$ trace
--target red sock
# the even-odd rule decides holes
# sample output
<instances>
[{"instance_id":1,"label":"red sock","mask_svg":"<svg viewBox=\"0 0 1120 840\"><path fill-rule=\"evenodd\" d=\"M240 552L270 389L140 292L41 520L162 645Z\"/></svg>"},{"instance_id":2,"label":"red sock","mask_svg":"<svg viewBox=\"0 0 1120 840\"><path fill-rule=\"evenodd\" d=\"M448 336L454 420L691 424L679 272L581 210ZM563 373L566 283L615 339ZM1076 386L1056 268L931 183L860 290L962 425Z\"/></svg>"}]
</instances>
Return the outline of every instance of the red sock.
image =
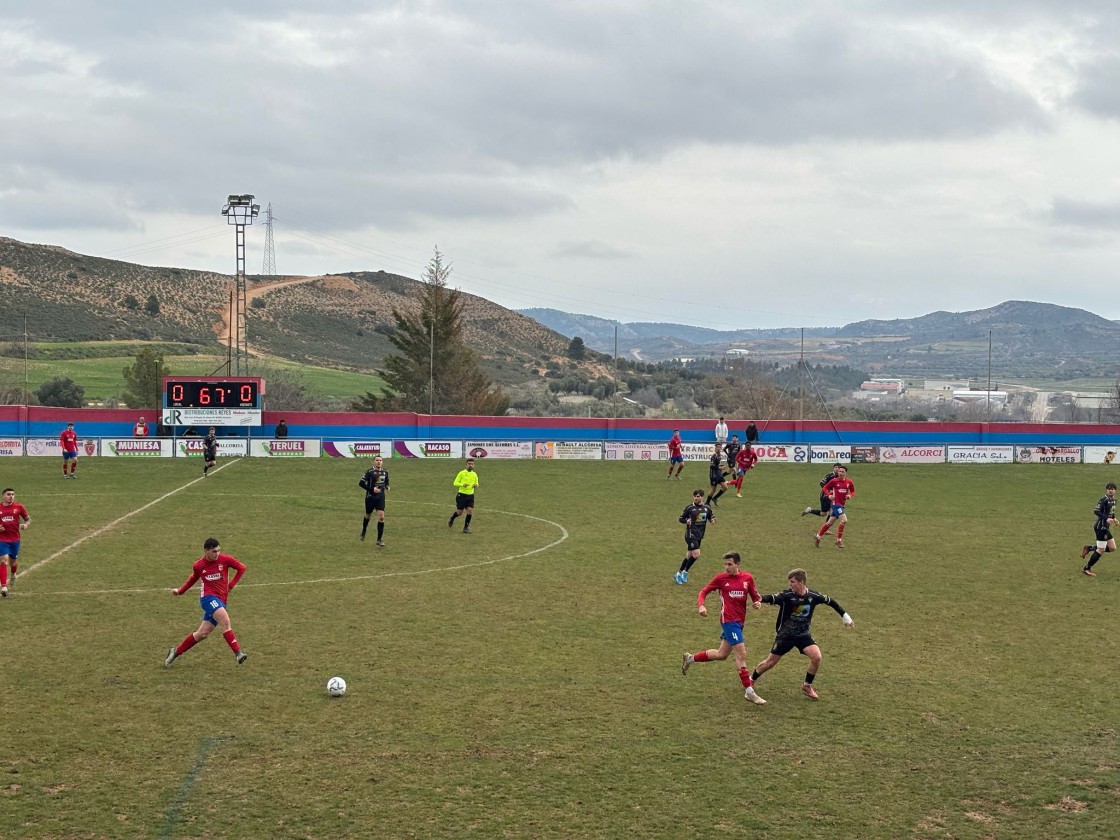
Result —
<instances>
[{"instance_id":1,"label":"red sock","mask_svg":"<svg viewBox=\"0 0 1120 840\"><path fill-rule=\"evenodd\" d=\"M198 643L193 634L193 633L187 636L175 649L176 656L180 656L189 650Z\"/></svg>"},{"instance_id":2,"label":"red sock","mask_svg":"<svg viewBox=\"0 0 1120 840\"><path fill-rule=\"evenodd\" d=\"M223 633L224 638L231 649L235 654L240 652L239 644L233 631L230 630Z\"/></svg>"},{"instance_id":3,"label":"red sock","mask_svg":"<svg viewBox=\"0 0 1120 840\"><path fill-rule=\"evenodd\" d=\"M705 662L709 661L707 650L704 651L699 651L693 655L693 662Z\"/></svg>"},{"instance_id":4,"label":"red sock","mask_svg":"<svg viewBox=\"0 0 1120 840\"><path fill-rule=\"evenodd\" d=\"M817 537L822 537L828 530L830 526L825 524L817 533Z\"/></svg>"},{"instance_id":5,"label":"red sock","mask_svg":"<svg viewBox=\"0 0 1120 840\"><path fill-rule=\"evenodd\" d=\"M750 669L745 667L739 670L739 676L742 684L745 688L749 688L753 686L753 682L750 673Z\"/></svg>"},{"instance_id":6,"label":"red sock","mask_svg":"<svg viewBox=\"0 0 1120 840\"><path fill-rule=\"evenodd\" d=\"M0 564L0 586L6 586L8 582L8 566L5 564Z\"/></svg>"},{"instance_id":7,"label":"red sock","mask_svg":"<svg viewBox=\"0 0 1120 840\"><path fill-rule=\"evenodd\" d=\"M10 561L10 565L11 573L14 577L18 570L19 566L17 562L13 561Z\"/></svg>"},{"instance_id":8,"label":"red sock","mask_svg":"<svg viewBox=\"0 0 1120 840\"><path fill-rule=\"evenodd\" d=\"M839 525L837 533L837 539L842 541L843 533L845 529L846 522Z\"/></svg>"}]
</instances>

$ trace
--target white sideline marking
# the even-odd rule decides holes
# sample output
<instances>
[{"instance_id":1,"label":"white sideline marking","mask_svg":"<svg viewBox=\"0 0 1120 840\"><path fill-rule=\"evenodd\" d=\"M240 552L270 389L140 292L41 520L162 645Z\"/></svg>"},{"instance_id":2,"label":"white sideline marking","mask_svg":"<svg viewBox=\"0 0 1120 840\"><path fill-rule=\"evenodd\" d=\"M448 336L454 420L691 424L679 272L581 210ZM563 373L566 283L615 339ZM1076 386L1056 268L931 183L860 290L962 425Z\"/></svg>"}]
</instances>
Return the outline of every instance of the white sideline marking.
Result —
<instances>
[{"instance_id":1,"label":"white sideline marking","mask_svg":"<svg viewBox=\"0 0 1120 840\"><path fill-rule=\"evenodd\" d=\"M122 522L138 514L202 480L206 476L201 476L169 492L126 514L94 531L87 534L51 555L19 572L18 579L23 580L25 576L84 543L86 541L109 531ZM212 471L217 472L231 465L237 461L230 461Z\"/></svg>"},{"instance_id":2,"label":"white sideline marking","mask_svg":"<svg viewBox=\"0 0 1120 840\"><path fill-rule=\"evenodd\" d=\"M477 568L528 557L548 550L567 540L570 534L563 525L554 521L526 514L492 509L487 512L522 517L555 526L562 533L559 538L543 546L516 554L472 563L408 571L392 571L366 575L257 583L241 583L238 587L284 587L331 583L364 581L402 576L416 576ZM165 593L170 587L165 587L138 589L112 589L32 593L14 592L9 595L24 598L59 596ZM121 520L117 520L37 564L42 565L67 550L107 529ZM177 490L150 503L147 507L179 491Z\"/></svg>"}]
</instances>

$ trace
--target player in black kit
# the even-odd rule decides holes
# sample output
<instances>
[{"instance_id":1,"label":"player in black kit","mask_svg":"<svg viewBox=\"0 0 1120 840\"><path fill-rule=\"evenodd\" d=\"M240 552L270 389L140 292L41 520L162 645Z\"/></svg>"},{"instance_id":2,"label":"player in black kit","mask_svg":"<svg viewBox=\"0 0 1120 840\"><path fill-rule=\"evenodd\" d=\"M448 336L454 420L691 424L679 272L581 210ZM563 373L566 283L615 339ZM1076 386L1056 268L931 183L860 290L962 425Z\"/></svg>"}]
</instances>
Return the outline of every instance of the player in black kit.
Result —
<instances>
[{"instance_id":1,"label":"player in black kit","mask_svg":"<svg viewBox=\"0 0 1120 840\"><path fill-rule=\"evenodd\" d=\"M735 470L736 456L742 448L737 434L732 434L731 441L723 445L723 452L728 471L733 473Z\"/></svg>"},{"instance_id":2,"label":"player in black kit","mask_svg":"<svg viewBox=\"0 0 1120 840\"><path fill-rule=\"evenodd\" d=\"M375 456L372 467L368 469L358 483L361 488L365 490L365 514L363 520L360 538L364 542L372 513L376 510L378 515L377 530L377 547L384 547L383 539L385 518L385 497L390 488L388 471L383 468L383 460L381 456Z\"/></svg>"},{"instance_id":3,"label":"player in black kit","mask_svg":"<svg viewBox=\"0 0 1120 840\"><path fill-rule=\"evenodd\" d=\"M854 621L840 605L828 596L810 589L806 586L807 574L803 569L793 569L788 574L789 588L779 593L761 596L762 603L778 605L780 610L776 623L776 638L769 656L757 666L751 676L753 681L777 664L783 656L795 647L811 661L802 686L802 692L811 699L815 700L819 698L812 684L821 662L821 652L811 635L811 620L814 609L821 604L829 606L841 615L844 625L850 627L854 625Z\"/></svg>"},{"instance_id":4,"label":"player in black kit","mask_svg":"<svg viewBox=\"0 0 1120 840\"><path fill-rule=\"evenodd\" d=\"M705 534L707 524L715 521L714 514L710 506L702 501L704 494L701 489L695 489L693 495L693 502L685 508L679 519L680 523L685 525L685 532L686 554L675 577L675 582L679 585L686 583L688 578L688 571L700 557L701 544Z\"/></svg>"},{"instance_id":5,"label":"player in black kit","mask_svg":"<svg viewBox=\"0 0 1120 840\"><path fill-rule=\"evenodd\" d=\"M1106 485L1106 495L1099 500L1093 512L1096 518L1094 526L1096 545L1083 545L1081 553L1082 560L1091 553L1088 563L1081 569L1086 576L1096 576L1092 569L1103 553L1116 551L1116 543L1109 527L1116 524L1116 495L1117 485L1111 482Z\"/></svg>"},{"instance_id":6,"label":"player in black kit","mask_svg":"<svg viewBox=\"0 0 1120 840\"><path fill-rule=\"evenodd\" d=\"M215 465L218 446L215 427L210 427L207 434L203 440L203 446L204 450L203 454L204 462L203 472L204 478L207 474L209 469Z\"/></svg>"},{"instance_id":7,"label":"player in black kit","mask_svg":"<svg viewBox=\"0 0 1120 840\"><path fill-rule=\"evenodd\" d=\"M727 473L723 471L721 464L721 444L715 444L713 454L710 459L709 478L711 488L705 503L718 506L718 499L727 490L726 477Z\"/></svg>"},{"instance_id":8,"label":"player in black kit","mask_svg":"<svg viewBox=\"0 0 1120 840\"><path fill-rule=\"evenodd\" d=\"M831 509L831 501L828 496L823 490L824 486L831 480L837 476L836 470L843 465L839 463L833 464L833 469L822 478L819 483L821 488L820 501L820 505L819 509L815 509L810 506L805 508L802 512L802 516L806 515L829 516Z\"/></svg>"}]
</instances>

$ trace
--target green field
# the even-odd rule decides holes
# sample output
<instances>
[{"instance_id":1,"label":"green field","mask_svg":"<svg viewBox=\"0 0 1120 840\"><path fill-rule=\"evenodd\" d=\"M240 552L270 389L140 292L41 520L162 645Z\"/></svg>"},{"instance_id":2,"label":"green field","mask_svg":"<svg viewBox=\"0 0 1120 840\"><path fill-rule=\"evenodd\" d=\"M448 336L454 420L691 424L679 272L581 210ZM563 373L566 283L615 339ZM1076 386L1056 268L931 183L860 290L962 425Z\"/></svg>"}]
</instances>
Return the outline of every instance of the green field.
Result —
<instances>
[{"instance_id":1,"label":"green field","mask_svg":"<svg viewBox=\"0 0 1120 840\"><path fill-rule=\"evenodd\" d=\"M725 496L687 586L672 583L684 549L677 517L706 471L689 463L683 482L667 482L661 466L634 463L484 462L472 535L447 527L456 462L394 460L385 550L360 541L360 462L238 460L202 482L197 461L82 460L77 481L61 481L53 459L5 460L4 475L34 517L23 548L24 575L1 604L3 725L0 749L0 837L1055 838L1120 836L1120 675L1120 557L1106 556L1095 580L1081 576L1078 548L1091 534L1091 509L1115 470L1102 466L854 466L855 497L843 552L809 539L820 520L798 514L817 497L817 467L763 465L751 474L743 499ZM857 623L847 630L829 608L817 609L813 632L824 652L816 703L799 693L805 661L794 652L758 683L765 707L747 704L731 662L699 664L681 676L681 653L717 645L718 599L710 598L708 619L696 615L695 596L730 548L742 551L763 592L779 591L791 566L807 568L810 586L838 598ZM164 670L166 650L198 625L197 597L171 597L211 534L250 568L230 600L233 626L250 660L239 667L217 633ZM747 621L749 661L761 661L772 642L774 609L766 606ZM334 674L350 683L345 698L329 699L324 684Z\"/></svg>"},{"instance_id":2,"label":"green field","mask_svg":"<svg viewBox=\"0 0 1120 840\"><path fill-rule=\"evenodd\" d=\"M22 357L0 356L0 382L20 387L26 382L33 393L42 383L58 377L68 377L83 387L86 401L102 401L110 397L119 397L125 388L123 369L134 364L134 357L124 343L87 343L39 345L40 357L24 361ZM308 393L317 397L349 401L369 391L380 393L384 388L383 380L378 375L315 367L270 358L266 360L251 359L252 375L266 375L270 371L279 371L291 375L307 389ZM171 375L186 376L223 375L218 369L227 361L225 356L205 354L175 354L176 346L159 345L165 352L164 361ZM137 349L146 345L136 342ZM182 346L186 350L198 349Z\"/></svg>"}]
</instances>

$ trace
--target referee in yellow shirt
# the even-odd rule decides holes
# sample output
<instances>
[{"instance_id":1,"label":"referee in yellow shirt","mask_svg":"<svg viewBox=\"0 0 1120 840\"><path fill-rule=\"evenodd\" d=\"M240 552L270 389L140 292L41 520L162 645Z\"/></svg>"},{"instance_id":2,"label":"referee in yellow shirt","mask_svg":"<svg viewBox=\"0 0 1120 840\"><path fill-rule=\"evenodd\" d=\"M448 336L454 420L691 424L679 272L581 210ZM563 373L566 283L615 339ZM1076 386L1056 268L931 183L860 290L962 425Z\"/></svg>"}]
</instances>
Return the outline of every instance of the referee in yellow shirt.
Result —
<instances>
[{"instance_id":1,"label":"referee in yellow shirt","mask_svg":"<svg viewBox=\"0 0 1120 840\"><path fill-rule=\"evenodd\" d=\"M461 515L465 514L463 533L471 533L470 525L473 514L474 499L475 491L479 483L478 475L474 471L474 459L467 459L464 469L458 473L454 481L454 486L456 490L456 509L448 521L448 527L453 527L455 520Z\"/></svg>"}]
</instances>

